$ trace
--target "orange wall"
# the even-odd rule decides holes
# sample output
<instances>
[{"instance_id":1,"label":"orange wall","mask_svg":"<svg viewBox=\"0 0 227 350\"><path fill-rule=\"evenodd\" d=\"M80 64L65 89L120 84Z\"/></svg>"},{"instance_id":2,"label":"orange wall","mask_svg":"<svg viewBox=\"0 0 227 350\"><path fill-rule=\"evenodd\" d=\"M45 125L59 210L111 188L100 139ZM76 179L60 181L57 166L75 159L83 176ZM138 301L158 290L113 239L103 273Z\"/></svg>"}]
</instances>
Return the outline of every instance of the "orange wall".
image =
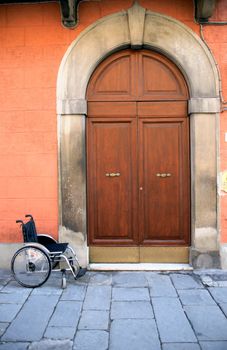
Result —
<instances>
[{"instance_id":1,"label":"orange wall","mask_svg":"<svg viewBox=\"0 0 227 350\"><path fill-rule=\"evenodd\" d=\"M39 232L53 233L57 238L58 224L57 163L57 124L55 104L56 98L56 82L58 69L62 58L67 48L80 32L99 18L132 6L133 0L101 0L82 2L79 7L79 14L80 22L76 29L71 30L63 28L61 24L59 5L55 3L16 5L0 5L0 162L1 166L0 177L0 242L16 242L21 240L21 233L14 220L22 218L25 213L32 213L36 219ZM140 4L148 9L169 15L183 22L200 35L200 27L193 21L194 9L192 0L140 0ZM223 97L227 100L227 27L205 26L204 35L219 65L223 84ZM227 145L224 141L224 133L227 129L227 112L221 114L221 170L227 169ZM227 242L227 197L222 195L222 240ZM227 0L218 0L218 7L214 16L214 20L227 20Z\"/></svg>"},{"instance_id":2,"label":"orange wall","mask_svg":"<svg viewBox=\"0 0 227 350\"><path fill-rule=\"evenodd\" d=\"M222 82L222 94L223 100L222 109L227 108L227 25L223 26L217 26L205 27L204 31L204 35L211 49L218 64L221 76ZM227 142L225 142L225 132L227 132L227 110L220 113L220 171L227 171ZM227 193L221 192L220 208L221 210L221 241L227 243ZM227 21L227 0L218 0L218 6L212 20L216 21Z\"/></svg>"}]
</instances>

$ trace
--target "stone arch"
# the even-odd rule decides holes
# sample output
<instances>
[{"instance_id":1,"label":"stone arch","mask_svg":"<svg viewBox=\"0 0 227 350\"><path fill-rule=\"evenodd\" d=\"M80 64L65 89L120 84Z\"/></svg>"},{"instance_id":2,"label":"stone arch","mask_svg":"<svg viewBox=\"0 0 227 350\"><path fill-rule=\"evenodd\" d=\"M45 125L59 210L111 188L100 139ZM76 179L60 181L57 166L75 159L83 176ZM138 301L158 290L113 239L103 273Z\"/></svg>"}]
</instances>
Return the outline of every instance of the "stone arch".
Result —
<instances>
[{"instance_id":1,"label":"stone arch","mask_svg":"<svg viewBox=\"0 0 227 350\"><path fill-rule=\"evenodd\" d=\"M59 168L60 194L59 198L60 232L60 238L69 241L79 249L79 255L83 264L87 264L86 225L86 184L85 119L87 111L86 90L91 75L100 62L113 52L129 47L136 49L144 47L157 51L167 56L180 68L186 79L190 93L188 109L191 119L191 152L192 186L191 196L192 208L192 238L191 259L195 266L205 259L196 259L204 253L211 253L212 266L215 265L218 248L216 179L217 175L216 164L216 118L219 111L219 78L215 62L209 50L206 46L194 32L180 22L172 18L146 10L136 3L128 11L124 11L102 18L83 31L67 50L61 63L58 76L57 87L57 112L59 116Z\"/></svg>"}]
</instances>

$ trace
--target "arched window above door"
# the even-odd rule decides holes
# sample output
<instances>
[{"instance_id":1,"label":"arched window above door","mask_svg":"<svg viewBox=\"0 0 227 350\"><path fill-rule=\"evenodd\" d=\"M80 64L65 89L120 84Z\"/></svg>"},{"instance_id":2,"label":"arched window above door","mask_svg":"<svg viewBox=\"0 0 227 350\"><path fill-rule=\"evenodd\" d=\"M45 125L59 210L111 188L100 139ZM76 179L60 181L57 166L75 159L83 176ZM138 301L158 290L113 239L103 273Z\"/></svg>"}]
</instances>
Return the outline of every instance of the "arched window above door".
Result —
<instances>
[{"instance_id":1,"label":"arched window above door","mask_svg":"<svg viewBox=\"0 0 227 350\"><path fill-rule=\"evenodd\" d=\"M123 50L112 55L102 62L98 68L91 77L87 94L88 101L111 101L128 100L141 101L148 100L152 101L159 100L188 100L188 91L186 83L182 74L176 66L171 61L161 54L147 50L134 51L132 50Z\"/></svg>"}]
</instances>

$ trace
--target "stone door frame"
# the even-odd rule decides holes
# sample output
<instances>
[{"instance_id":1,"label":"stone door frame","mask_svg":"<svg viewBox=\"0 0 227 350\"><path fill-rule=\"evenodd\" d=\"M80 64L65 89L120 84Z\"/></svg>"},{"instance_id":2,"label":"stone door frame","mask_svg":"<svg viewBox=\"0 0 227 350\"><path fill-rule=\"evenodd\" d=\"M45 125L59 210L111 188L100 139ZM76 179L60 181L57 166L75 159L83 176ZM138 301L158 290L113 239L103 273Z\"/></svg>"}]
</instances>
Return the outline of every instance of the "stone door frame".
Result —
<instances>
[{"instance_id":1,"label":"stone door frame","mask_svg":"<svg viewBox=\"0 0 227 350\"><path fill-rule=\"evenodd\" d=\"M218 254L219 248L217 190L217 184L218 124L220 108L220 97L219 76L215 61L206 45L192 30L180 22L170 17L149 11L135 3L130 9L102 18L83 31L70 46L64 56L60 66L57 84L57 102L59 153L59 235L60 241L68 241L75 247L82 265L88 265L88 254L86 224L86 158L85 135L85 120L87 112L86 90L91 75L101 61L114 52L127 48L137 49L145 48L160 52L171 60L179 67L187 82L190 95L188 106L188 112L190 116L191 169L191 263L196 267L217 267L219 263Z\"/></svg>"}]
</instances>

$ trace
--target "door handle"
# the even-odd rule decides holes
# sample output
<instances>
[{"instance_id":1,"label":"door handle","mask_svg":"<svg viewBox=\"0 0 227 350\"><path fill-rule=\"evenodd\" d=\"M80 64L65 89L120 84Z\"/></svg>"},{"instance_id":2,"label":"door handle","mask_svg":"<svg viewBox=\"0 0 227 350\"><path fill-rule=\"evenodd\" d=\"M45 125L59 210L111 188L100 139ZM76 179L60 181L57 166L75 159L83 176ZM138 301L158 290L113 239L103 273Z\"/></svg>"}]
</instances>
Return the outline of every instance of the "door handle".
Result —
<instances>
[{"instance_id":1,"label":"door handle","mask_svg":"<svg viewBox=\"0 0 227 350\"><path fill-rule=\"evenodd\" d=\"M105 176L108 177L119 177L121 175L118 171L117 173L106 173Z\"/></svg>"},{"instance_id":2,"label":"door handle","mask_svg":"<svg viewBox=\"0 0 227 350\"><path fill-rule=\"evenodd\" d=\"M157 173L156 176L158 177L165 178L166 177L170 177L171 175L171 173Z\"/></svg>"}]
</instances>

